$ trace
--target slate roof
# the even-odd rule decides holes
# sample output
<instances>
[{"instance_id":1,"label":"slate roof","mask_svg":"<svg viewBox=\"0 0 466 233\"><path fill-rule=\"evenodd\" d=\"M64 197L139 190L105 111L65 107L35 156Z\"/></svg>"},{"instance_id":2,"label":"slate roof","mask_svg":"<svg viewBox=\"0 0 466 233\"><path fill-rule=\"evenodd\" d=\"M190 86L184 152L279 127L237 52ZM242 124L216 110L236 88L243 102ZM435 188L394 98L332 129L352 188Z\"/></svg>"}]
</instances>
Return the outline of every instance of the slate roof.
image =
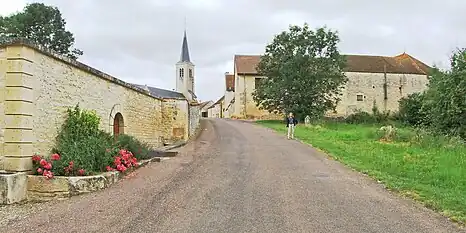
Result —
<instances>
[{"instance_id":1,"label":"slate roof","mask_svg":"<svg viewBox=\"0 0 466 233\"><path fill-rule=\"evenodd\" d=\"M132 84L140 88L149 90L150 94L156 97L162 98L173 99L186 99L186 97L181 93L173 91L162 89L144 85Z\"/></svg>"},{"instance_id":2,"label":"slate roof","mask_svg":"<svg viewBox=\"0 0 466 233\"><path fill-rule=\"evenodd\" d=\"M189 47L188 49L187 35L185 30L184 33L183 41L182 45L182 49L180 57L180 62L190 62Z\"/></svg>"},{"instance_id":3,"label":"slate roof","mask_svg":"<svg viewBox=\"0 0 466 233\"><path fill-rule=\"evenodd\" d=\"M394 57L363 55L345 55L347 60L347 65L344 72L380 73L384 73L384 69L388 73L393 73L416 74L427 75L431 67L415 58L405 53L404 53ZM253 75L257 74L256 68L260 60L260 55L235 55L234 61L237 74L249 74Z\"/></svg>"}]
</instances>

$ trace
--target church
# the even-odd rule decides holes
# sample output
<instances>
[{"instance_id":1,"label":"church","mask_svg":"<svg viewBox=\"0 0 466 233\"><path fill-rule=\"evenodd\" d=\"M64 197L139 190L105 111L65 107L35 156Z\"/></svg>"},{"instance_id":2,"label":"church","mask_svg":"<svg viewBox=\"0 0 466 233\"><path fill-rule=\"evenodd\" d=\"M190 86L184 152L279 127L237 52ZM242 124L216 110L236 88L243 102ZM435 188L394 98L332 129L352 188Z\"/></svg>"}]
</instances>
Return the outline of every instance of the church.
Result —
<instances>
[{"instance_id":1,"label":"church","mask_svg":"<svg viewBox=\"0 0 466 233\"><path fill-rule=\"evenodd\" d=\"M81 109L94 111L101 119L100 128L114 135L123 134L131 135L149 144L155 148L190 139L198 130L200 118L200 105L197 100L194 87L195 79L194 65L190 59L186 30L182 42L180 59L176 64L176 92L140 84L131 84L80 62L67 58L41 46L22 39L11 39L0 44L0 93L6 93L0 96L0 122L4 123L0 129L0 170L10 173L31 171L32 167L31 157L35 152L47 156L53 147L58 130L64 122L67 110L79 104Z\"/></svg>"}]
</instances>

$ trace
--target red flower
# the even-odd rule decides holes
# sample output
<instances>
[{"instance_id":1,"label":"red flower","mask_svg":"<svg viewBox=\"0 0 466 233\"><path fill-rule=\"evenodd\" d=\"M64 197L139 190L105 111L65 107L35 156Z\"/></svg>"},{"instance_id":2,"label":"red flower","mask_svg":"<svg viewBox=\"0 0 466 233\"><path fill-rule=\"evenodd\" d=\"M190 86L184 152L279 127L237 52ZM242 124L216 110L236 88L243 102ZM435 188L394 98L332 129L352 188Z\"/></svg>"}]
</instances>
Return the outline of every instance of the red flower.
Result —
<instances>
[{"instance_id":1,"label":"red flower","mask_svg":"<svg viewBox=\"0 0 466 233\"><path fill-rule=\"evenodd\" d=\"M114 171L115 169L109 166L106 166L106 170L109 171Z\"/></svg>"},{"instance_id":2,"label":"red flower","mask_svg":"<svg viewBox=\"0 0 466 233\"><path fill-rule=\"evenodd\" d=\"M121 158L119 157L115 157L114 164L116 165L120 165L121 163Z\"/></svg>"},{"instance_id":3,"label":"red flower","mask_svg":"<svg viewBox=\"0 0 466 233\"><path fill-rule=\"evenodd\" d=\"M42 158L38 155L33 155L32 158L33 162L39 162L41 159Z\"/></svg>"},{"instance_id":4,"label":"red flower","mask_svg":"<svg viewBox=\"0 0 466 233\"><path fill-rule=\"evenodd\" d=\"M40 165L44 167L45 166L49 163L44 159L41 159L40 161Z\"/></svg>"},{"instance_id":5,"label":"red flower","mask_svg":"<svg viewBox=\"0 0 466 233\"><path fill-rule=\"evenodd\" d=\"M83 169L79 169L78 171L78 175L83 176L85 174L85 170Z\"/></svg>"},{"instance_id":6,"label":"red flower","mask_svg":"<svg viewBox=\"0 0 466 233\"><path fill-rule=\"evenodd\" d=\"M50 170L52 167L51 163L48 163L43 166L45 169Z\"/></svg>"},{"instance_id":7,"label":"red flower","mask_svg":"<svg viewBox=\"0 0 466 233\"><path fill-rule=\"evenodd\" d=\"M53 177L53 172L46 170L44 170L43 175L44 176L48 179L54 178Z\"/></svg>"},{"instance_id":8,"label":"red flower","mask_svg":"<svg viewBox=\"0 0 466 233\"><path fill-rule=\"evenodd\" d=\"M51 155L51 160L55 161L60 160L60 155L56 153Z\"/></svg>"},{"instance_id":9,"label":"red flower","mask_svg":"<svg viewBox=\"0 0 466 233\"><path fill-rule=\"evenodd\" d=\"M38 168L37 171L40 175L41 174L43 173L43 170L40 168Z\"/></svg>"}]
</instances>

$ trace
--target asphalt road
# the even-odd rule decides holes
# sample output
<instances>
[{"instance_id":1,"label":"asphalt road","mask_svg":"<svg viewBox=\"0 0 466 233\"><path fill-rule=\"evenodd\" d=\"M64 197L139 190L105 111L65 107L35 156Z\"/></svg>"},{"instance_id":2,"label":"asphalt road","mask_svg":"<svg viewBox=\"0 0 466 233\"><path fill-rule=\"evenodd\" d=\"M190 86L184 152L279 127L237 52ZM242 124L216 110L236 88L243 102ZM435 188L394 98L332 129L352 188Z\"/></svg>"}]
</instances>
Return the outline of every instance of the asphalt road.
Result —
<instances>
[{"instance_id":1,"label":"asphalt road","mask_svg":"<svg viewBox=\"0 0 466 233\"><path fill-rule=\"evenodd\" d=\"M380 185L366 177L348 169L306 145L290 140L269 130L246 122L222 120L209 120L205 125L205 129L197 140L180 149L179 157L144 167L108 189L92 194L74 197L69 200L44 203L33 205L28 215L9 222L0 232L145 232L152 233L159 232L234 233L257 232L295 233L299 232L316 233L383 233L464 232L439 215L416 204L385 191Z\"/></svg>"}]
</instances>

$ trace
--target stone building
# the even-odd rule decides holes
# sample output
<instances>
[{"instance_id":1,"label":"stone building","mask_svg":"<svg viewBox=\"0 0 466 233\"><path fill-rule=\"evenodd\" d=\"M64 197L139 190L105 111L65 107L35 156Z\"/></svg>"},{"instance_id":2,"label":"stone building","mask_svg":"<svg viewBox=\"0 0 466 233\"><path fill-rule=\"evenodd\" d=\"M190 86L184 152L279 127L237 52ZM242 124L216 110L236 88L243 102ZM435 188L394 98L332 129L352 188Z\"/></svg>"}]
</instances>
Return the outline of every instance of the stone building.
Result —
<instances>
[{"instance_id":1,"label":"stone building","mask_svg":"<svg viewBox=\"0 0 466 233\"><path fill-rule=\"evenodd\" d=\"M186 34L185 32L180 60L176 65L176 92L143 85L130 84L77 61L68 59L42 47L20 39L16 39L0 44L0 101L0 172L0 193L7 194L7 198L0 197L0 203L11 203L25 199L25 173L32 169L31 157L35 152L44 155L49 154L54 144L56 135L66 116L66 110L79 104L80 108L95 111L101 119L101 129L113 134L128 134L148 143L155 148L178 141L186 141L198 129L200 118L200 108L194 93L194 66L189 57ZM15 187L2 184L4 172L18 174Z\"/></svg>"},{"instance_id":2,"label":"stone building","mask_svg":"<svg viewBox=\"0 0 466 233\"><path fill-rule=\"evenodd\" d=\"M224 113L222 109L223 109L223 105L225 97L226 96L222 96L212 105L208 108L208 117L213 118L222 118L224 117L223 114Z\"/></svg>"},{"instance_id":3,"label":"stone building","mask_svg":"<svg viewBox=\"0 0 466 233\"><path fill-rule=\"evenodd\" d=\"M430 67L417 59L405 53L394 57L359 55L346 55L347 65L345 71L348 81L342 92L341 101L336 108L336 112L329 112L328 115L333 116L347 116L359 110L363 111L370 112L375 104L380 111L385 112L389 111L395 113L398 109L398 101L403 97L416 92L421 92L426 89L428 82L428 74ZM224 117L252 118L259 119L280 119L283 117L258 109L251 95L255 89L255 84L264 77L257 73L256 68L260 60L260 55L235 55L234 60L234 73L230 76L226 75L225 105ZM228 99L226 96L234 96ZM230 79L234 79L233 83Z\"/></svg>"}]
</instances>

